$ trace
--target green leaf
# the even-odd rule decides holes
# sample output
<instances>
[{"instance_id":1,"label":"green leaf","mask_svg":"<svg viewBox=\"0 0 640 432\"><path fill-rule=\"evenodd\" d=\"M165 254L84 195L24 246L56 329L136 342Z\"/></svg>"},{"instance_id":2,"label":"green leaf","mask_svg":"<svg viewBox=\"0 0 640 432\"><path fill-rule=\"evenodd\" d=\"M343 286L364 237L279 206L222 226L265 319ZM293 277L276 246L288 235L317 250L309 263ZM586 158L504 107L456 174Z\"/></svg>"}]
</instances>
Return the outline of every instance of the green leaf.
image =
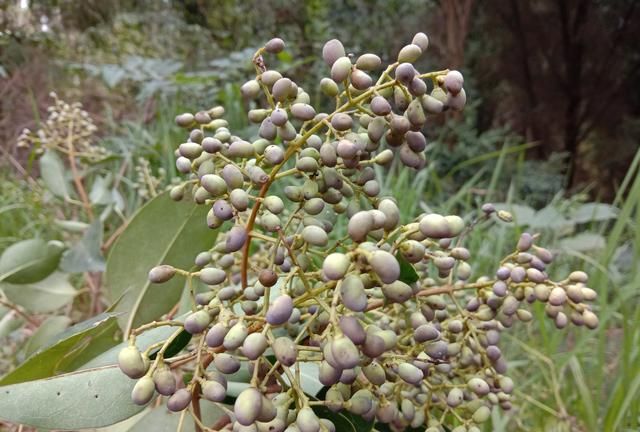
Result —
<instances>
[{"instance_id":1,"label":"green leaf","mask_svg":"<svg viewBox=\"0 0 640 432\"><path fill-rule=\"evenodd\" d=\"M103 205L107 205L112 203L113 199L110 187L111 181L111 175L110 173L105 176L97 176L94 180L89 194L89 198L92 204Z\"/></svg>"},{"instance_id":2,"label":"green leaf","mask_svg":"<svg viewBox=\"0 0 640 432\"><path fill-rule=\"evenodd\" d=\"M185 280L177 276L165 284L151 285L147 278L149 270L153 267L165 263L180 268L191 268L196 254L211 247L217 235L206 226L205 220L208 209L204 206L197 206L190 202L173 202L166 192L152 200L139 210L113 246L107 261L105 280L106 293L112 301L122 296L121 302L113 309L127 314L118 320L127 335L132 328L151 321L168 312L179 300Z\"/></svg>"},{"instance_id":3,"label":"green leaf","mask_svg":"<svg viewBox=\"0 0 640 432\"><path fill-rule=\"evenodd\" d=\"M150 431L157 432L176 432L181 414L168 411L163 404L156 407L146 409L138 415L123 422L104 428L91 431L94 432L146 432ZM216 405L204 399L200 399L202 422L207 425L212 425L221 417L226 413ZM194 421L184 421L182 427L182 432L195 432ZM226 407L232 409L231 405Z\"/></svg>"},{"instance_id":4,"label":"green leaf","mask_svg":"<svg viewBox=\"0 0 640 432\"><path fill-rule=\"evenodd\" d=\"M573 212L572 212L570 218L576 223L584 223L609 220L617 217L619 213L619 209L608 204L600 203L584 203Z\"/></svg>"},{"instance_id":5,"label":"green leaf","mask_svg":"<svg viewBox=\"0 0 640 432\"><path fill-rule=\"evenodd\" d=\"M88 229L90 225L84 222L71 220L65 220L55 219L54 222L55 225L66 231L77 233L83 233Z\"/></svg>"},{"instance_id":6,"label":"green leaf","mask_svg":"<svg viewBox=\"0 0 640 432\"><path fill-rule=\"evenodd\" d=\"M530 222L530 227L540 229L550 229L560 234L572 232L575 225L572 222L565 218L559 210L551 205L549 205L536 212L534 219Z\"/></svg>"},{"instance_id":7,"label":"green leaf","mask_svg":"<svg viewBox=\"0 0 640 432\"><path fill-rule=\"evenodd\" d=\"M0 385L5 385L35 380L50 377L60 373L73 371L79 366L89 361L118 343L116 335L119 331L114 313L103 313L89 320L76 324L57 336L54 340L50 340L48 344L42 346L24 362L11 372L0 379Z\"/></svg>"},{"instance_id":8,"label":"green leaf","mask_svg":"<svg viewBox=\"0 0 640 432\"><path fill-rule=\"evenodd\" d=\"M419 280L419 276L414 268L399 251L395 256L400 265L400 275L399 280L407 284L413 284Z\"/></svg>"},{"instance_id":9,"label":"green leaf","mask_svg":"<svg viewBox=\"0 0 640 432\"><path fill-rule=\"evenodd\" d=\"M41 239L30 239L21 241L11 245L4 251L0 257L0 281L5 281L11 283L21 284L37 282L45 278L55 271L58 266L64 247L61 242L55 241L47 243Z\"/></svg>"},{"instance_id":10,"label":"green leaf","mask_svg":"<svg viewBox=\"0 0 640 432\"><path fill-rule=\"evenodd\" d=\"M599 234L586 232L584 232L571 237L560 240L560 246L565 249L580 252L588 252L602 250L606 247L606 239Z\"/></svg>"},{"instance_id":11,"label":"green leaf","mask_svg":"<svg viewBox=\"0 0 640 432\"><path fill-rule=\"evenodd\" d=\"M46 278L38 282L26 284L16 284L0 283L0 288L5 294L10 301L23 307L32 312L50 312L56 310L72 301L77 292L68 279L68 275L60 272L54 272Z\"/></svg>"},{"instance_id":12,"label":"green leaf","mask_svg":"<svg viewBox=\"0 0 640 432\"><path fill-rule=\"evenodd\" d=\"M32 354L42 346L48 343L53 337L62 332L71 324L71 318L64 316L52 316L47 318L29 338L23 348L22 351L24 358Z\"/></svg>"},{"instance_id":13,"label":"green leaf","mask_svg":"<svg viewBox=\"0 0 640 432\"><path fill-rule=\"evenodd\" d=\"M176 338L171 341L164 354L164 358L170 358L176 355L182 351L188 344L192 338L192 335L185 330L182 330L180 334ZM156 349L149 356L150 360L154 360L160 348Z\"/></svg>"},{"instance_id":14,"label":"green leaf","mask_svg":"<svg viewBox=\"0 0 640 432\"><path fill-rule=\"evenodd\" d=\"M105 262L101 250L103 235L103 225L101 219L97 218L91 224L85 233L82 239L63 255L60 265L61 269L69 273L100 272L104 271L105 267Z\"/></svg>"},{"instance_id":15,"label":"green leaf","mask_svg":"<svg viewBox=\"0 0 640 432\"><path fill-rule=\"evenodd\" d=\"M66 198L69 197L69 188L68 183L65 177L65 166L55 151L47 149L39 160L40 174L47 188L55 195L62 198Z\"/></svg>"},{"instance_id":16,"label":"green leaf","mask_svg":"<svg viewBox=\"0 0 640 432\"><path fill-rule=\"evenodd\" d=\"M0 418L11 422L40 428L74 430L85 428L108 426L133 416L144 408L132 403L129 396L136 381L125 376L116 365L99 368L89 369L44 379L0 387Z\"/></svg>"}]
</instances>

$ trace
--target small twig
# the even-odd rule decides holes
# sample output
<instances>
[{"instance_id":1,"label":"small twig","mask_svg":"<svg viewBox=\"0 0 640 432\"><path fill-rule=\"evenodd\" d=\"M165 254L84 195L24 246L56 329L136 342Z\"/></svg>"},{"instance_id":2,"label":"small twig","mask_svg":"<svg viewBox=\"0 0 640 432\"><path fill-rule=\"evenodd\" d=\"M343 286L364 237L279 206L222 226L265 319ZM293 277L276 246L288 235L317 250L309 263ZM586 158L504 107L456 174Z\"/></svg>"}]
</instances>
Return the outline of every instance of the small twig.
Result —
<instances>
[{"instance_id":1,"label":"small twig","mask_svg":"<svg viewBox=\"0 0 640 432\"><path fill-rule=\"evenodd\" d=\"M127 228L129 221L126 221L120 225L112 234L107 240L101 247L102 252L106 252L112 245L117 239L122 232Z\"/></svg>"},{"instance_id":2,"label":"small twig","mask_svg":"<svg viewBox=\"0 0 640 432\"><path fill-rule=\"evenodd\" d=\"M216 421L211 427L211 429L215 431L219 431L228 424L230 424L231 420L228 414L225 414Z\"/></svg>"},{"instance_id":3,"label":"small twig","mask_svg":"<svg viewBox=\"0 0 640 432\"><path fill-rule=\"evenodd\" d=\"M85 190L80 176L78 172L75 160L75 152L73 146L73 135L72 131L73 125L73 120L69 124L69 128L67 144L68 148L68 159L69 161L74 183L77 191L82 201L85 210L90 220L93 220L94 217L92 208Z\"/></svg>"},{"instance_id":4,"label":"small twig","mask_svg":"<svg viewBox=\"0 0 640 432\"><path fill-rule=\"evenodd\" d=\"M12 310L17 314L22 317L28 322L32 325L36 327L40 325L38 321L35 320L22 310L22 308L17 305L14 304L1 298L0 299L0 305L2 305Z\"/></svg>"},{"instance_id":5,"label":"small twig","mask_svg":"<svg viewBox=\"0 0 640 432\"><path fill-rule=\"evenodd\" d=\"M91 295L91 301L90 310L93 315L98 312L99 297L100 293L100 288L93 279L92 275L89 273L87 271L84 275L86 281L89 286Z\"/></svg>"}]
</instances>

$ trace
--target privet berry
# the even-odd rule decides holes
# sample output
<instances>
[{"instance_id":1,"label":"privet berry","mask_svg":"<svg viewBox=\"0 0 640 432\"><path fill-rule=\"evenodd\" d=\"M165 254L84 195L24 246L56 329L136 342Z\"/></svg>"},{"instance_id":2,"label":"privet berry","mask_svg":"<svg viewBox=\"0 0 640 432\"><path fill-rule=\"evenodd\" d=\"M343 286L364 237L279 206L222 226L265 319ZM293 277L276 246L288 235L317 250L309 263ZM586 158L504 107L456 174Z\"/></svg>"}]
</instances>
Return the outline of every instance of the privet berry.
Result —
<instances>
[{"instance_id":1,"label":"privet berry","mask_svg":"<svg viewBox=\"0 0 640 432\"><path fill-rule=\"evenodd\" d=\"M118 364L123 373L134 379L142 377L147 372L148 366L141 353L135 346L128 346L120 351L118 355Z\"/></svg>"},{"instance_id":2,"label":"privet berry","mask_svg":"<svg viewBox=\"0 0 640 432\"><path fill-rule=\"evenodd\" d=\"M432 212L418 216L402 215L394 197L386 196L373 165L387 165L395 161L409 171L421 169L429 162L424 127L430 117L465 108L464 76L458 71L419 71L415 62L426 54L430 39L421 32L399 51L397 61L384 68L380 56L371 53L349 54L337 38L326 43L321 51L327 70L318 87L336 108L322 113L310 102L317 89L305 89L275 69L269 69L270 55L283 51L285 43L275 37L253 56L257 76L240 86L242 97L253 100L248 119L257 126L257 138L234 135L221 107L178 115L175 122L185 129L185 139L177 145L176 168L187 177L169 192L173 200L190 199L209 210L203 223L218 232L213 245L186 261L196 264L192 269L177 269L166 263L150 270L149 282L160 283L184 276L195 301L188 315L157 320L131 332L130 345L118 354L121 371L137 381L131 396L135 403L148 404L156 391L167 398L167 407L173 411L184 411L195 397L221 403L227 396L226 374L249 374L248 385L234 401L231 430L334 431L336 425L318 417L311 407L318 402L334 412L348 411L367 420L391 424L392 429L476 431L494 409L510 409L515 385L507 374L507 361L500 348L500 333L518 323L535 319L526 306L543 302L545 313L558 329L572 324L595 329L599 319L589 303L597 297L585 273L577 270L556 281L548 270L555 256L539 245L536 233L523 233L510 252L489 275L477 275L473 255L465 246L466 235L482 222L510 222L513 215L487 202L466 218ZM135 348L136 338L146 330L163 326L177 327L172 336L158 343L154 361ZM328 388L323 400L312 402L299 381L298 365L317 365L318 381ZM184 330L194 336L179 355L169 350ZM176 378L185 377L184 387Z\"/></svg>"}]
</instances>

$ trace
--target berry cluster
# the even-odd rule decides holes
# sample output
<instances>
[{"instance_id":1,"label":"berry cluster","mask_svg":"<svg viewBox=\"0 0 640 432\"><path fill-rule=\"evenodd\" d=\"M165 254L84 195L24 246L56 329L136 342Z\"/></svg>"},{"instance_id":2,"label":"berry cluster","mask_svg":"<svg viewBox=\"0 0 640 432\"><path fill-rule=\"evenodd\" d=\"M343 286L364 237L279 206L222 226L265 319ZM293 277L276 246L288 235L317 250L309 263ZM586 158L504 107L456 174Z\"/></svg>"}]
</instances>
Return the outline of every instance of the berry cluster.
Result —
<instances>
[{"instance_id":1,"label":"berry cluster","mask_svg":"<svg viewBox=\"0 0 640 432\"><path fill-rule=\"evenodd\" d=\"M92 160L100 160L108 155L107 151L102 147L96 144L95 139L97 128L89 115L82 107L80 103L69 104L58 98L57 94L52 92L50 96L54 101L53 105L47 108L48 116L37 131L33 132L28 129L24 129L18 139L18 147L34 148L40 152L47 149L57 150L64 154L73 154L81 159Z\"/></svg>"},{"instance_id":2,"label":"berry cluster","mask_svg":"<svg viewBox=\"0 0 640 432\"><path fill-rule=\"evenodd\" d=\"M120 366L127 375L138 380L131 397L136 404L147 404L157 392L168 397L167 408L181 412L199 397L221 403L227 395L227 375L247 367L251 374L250 386L238 395L226 427L235 431L336 431L332 421L319 418L313 408L323 406L336 412L345 410L366 419L389 424L393 430L425 426L429 432L442 430L474 431L489 418L492 407L510 408L514 383L506 375L506 362L498 346L501 332L517 320L530 321L533 315L521 306L541 300L559 328L571 322L595 328L598 320L585 301L594 299L595 292L585 286L587 275L574 271L565 281L552 282L545 271L553 255L534 243L534 236L523 234L515 250L501 262L495 276L471 279L470 251L461 245L466 234L479 222L496 217L507 221L511 216L486 204L472 221L454 215L424 214L404 225L395 199L383 196L373 165L388 165L395 157L412 170L424 167L427 140L421 131L428 116L463 108L466 101L462 75L456 71L418 72L413 64L428 48L428 37L421 32L399 52L397 61L382 70L379 56L366 53L354 60L337 39L326 43L322 53L331 75L321 80L320 89L336 103L333 113L317 113L304 89L275 70L268 69L262 54L282 52L285 42L273 38L254 55L257 77L242 86L242 94L267 106L250 110L249 119L259 125L258 137L250 142L230 133L222 107L176 117L177 124L189 130L189 139L178 147L176 167L189 178L169 192L176 201L189 194L196 203L210 207L206 222L213 229L222 227L217 244L196 256L194 269L185 270L162 264L149 272L151 282L162 283L177 275L199 280L208 290L193 294L193 311L183 320L156 321L133 331L130 346L120 353ZM135 347L136 336L147 329L163 325L178 326L174 335L162 344L153 361ZM304 392L300 379L300 364L316 365L319 382L327 388L320 401ZM196 336L184 355L165 358L165 351L182 330ZM186 385L176 381L174 370L189 364L194 370Z\"/></svg>"}]
</instances>

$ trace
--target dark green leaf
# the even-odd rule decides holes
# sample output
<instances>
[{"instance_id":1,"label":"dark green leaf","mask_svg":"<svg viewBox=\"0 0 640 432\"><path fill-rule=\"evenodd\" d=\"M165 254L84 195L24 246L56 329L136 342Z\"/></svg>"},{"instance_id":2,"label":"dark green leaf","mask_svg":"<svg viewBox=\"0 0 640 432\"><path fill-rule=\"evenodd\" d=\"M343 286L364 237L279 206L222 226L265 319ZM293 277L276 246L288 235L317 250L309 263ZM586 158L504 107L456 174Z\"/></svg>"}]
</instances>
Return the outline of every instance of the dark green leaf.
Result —
<instances>
[{"instance_id":1,"label":"dark green leaf","mask_svg":"<svg viewBox=\"0 0 640 432\"><path fill-rule=\"evenodd\" d=\"M18 284L32 283L37 282L45 278L55 271L58 266L64 247L62 243L57 241L53 241L48 243L41 239L30 239L14 243L5 250L0 257L0 281Z\"/></svg>"},{"instance_id":2,"label":"dark green leaf","mask_svg":"<svg viewBox=\"0 0 640 432\"><path fill-rule=\"evenodd\" d=\"M21 360L37 351L41 347L49 344L52 339L67 328L71 322L71 318L64 316L52 316L47 318L29 338L22 349L22 355Z\"/></svg>"},{"instance_id":3,"label":"dark green leaf","mask_svg":"<svg viewBox=\"0 0 640 432\"><path fill-rule=\"evenodd\" d=\"M24 362L19 366L0 380L0 385L5 385L47 378L59 373L71 371L118 343L116 336L118 329L114 313L103 313L89 320L77 324L58 335L56 339L41 347Z\"/></svg>"},{"instance_id":4,"label":"dark green leaf","mask_svg":"<svg viewBox=\"0 0 640 432\"><path fill-rule=\"evenodd\" d=\"M175 277L167 283L156 285L150 284L147 277L150 269L155 266L167 263L179 268L191 268L196 254L201 251L209 249L215 240L216 234L206 226L205 220L208 209L204 206L197 206L190 202L173 202L166 192L152 200L139 210L114 245L108 258L105 276L105 285L107 294L112 301L122 296L122 300L113 310L127 313L118 322L127 335L132 328L151 321L168 312L179 300L185 280L180 277Z\"/></svg>"},{"instance_id":5,"label":"dark green leaf","mask_svg":"<svg viewBox=\"0 0 640 432\"><path fill-rule=\"evenodd\" d=\"M396 258L400 265L400 275L399 280L407 284L412 284L418 281L419 277L416 271L412 265L404 258L400 252L396 253Z\"/></svg>"},{"instance_id":6,"label":"dark green leaf","mask_svg":"<svg viewBox=\"0 0 640 432\"><path fill-rule=\"evenodd\" d=\"M170 358L176 355L182 351L188 344L192 338L191 334L184 330L175 338L171 341L164 354L164 358ZM155 359L159 348L153 351L149 356L151 360Z\"/></svg>"}]
</instances>

